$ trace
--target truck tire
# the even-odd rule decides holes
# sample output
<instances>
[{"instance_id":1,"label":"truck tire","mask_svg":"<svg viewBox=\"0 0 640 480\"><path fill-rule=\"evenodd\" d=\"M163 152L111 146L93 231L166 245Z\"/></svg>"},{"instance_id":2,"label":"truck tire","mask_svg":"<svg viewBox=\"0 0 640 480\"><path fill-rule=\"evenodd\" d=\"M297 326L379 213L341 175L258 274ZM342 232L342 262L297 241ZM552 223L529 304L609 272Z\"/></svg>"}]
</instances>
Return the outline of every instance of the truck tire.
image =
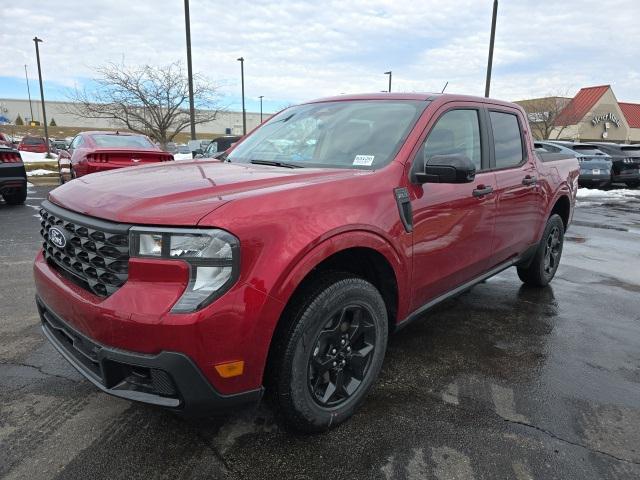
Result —
<instances>
[{"instance_id":1,"label":"truck tire","mask_svg":"<svg viewBox=\"0 0 640 480\"><path fill-rule=\"evenodd\" d=\"M552 214L548 220L540 243L532 260L527 266L517 266L517 272L519 277L525 284L533 286L542 287L546 286L554 277L558 267L562 253L565 227L561 217L556 214Z\"/></svg>"},{"instance_id":2,"label":"truck tire","mask_svg":"<svg viewBox=\"0 0 640 480\"><path fill-rule=\"evenodd\" d=\"M378 290L370 282L347 273L327 272L322 274L303 289L286 309L283 326L274 346L272 369L272 396L283 419L291 427L299 431L314 432L324 431L348 419L362 403L380 372L386 350L388 331L386 306Z\"/></svg>"},{"instance_id":3,"label":"truck tire","mask_svg":"<svg viewBox=\"0 0 640 480\"><path fill-rule=\"evenodd\" d=\"M10 194L4 193L3 197L5 201L8 205L19 205L24 203L27 197L27 188L25 187Z\"/></svg>"}]
</instances>

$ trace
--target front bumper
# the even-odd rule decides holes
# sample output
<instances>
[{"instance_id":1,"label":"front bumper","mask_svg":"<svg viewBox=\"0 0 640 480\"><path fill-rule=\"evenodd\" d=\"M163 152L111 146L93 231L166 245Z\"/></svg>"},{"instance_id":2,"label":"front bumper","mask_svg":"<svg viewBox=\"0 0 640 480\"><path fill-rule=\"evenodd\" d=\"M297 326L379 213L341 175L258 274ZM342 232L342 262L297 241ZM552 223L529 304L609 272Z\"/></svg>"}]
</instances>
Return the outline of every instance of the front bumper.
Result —
<instances>
[{"instance_id":1,"label":"front bumper","mask_svg":"<svg viewBox=\"0 0 640 480\"><path fill-rule=\"evenodd\" d=\"M263 388L230 395L223 395L216 391L189 357L181 353L166 351L153 355L142 354L108 347L97 343L76 330L46 306L40 298L35 297L41 320L44 334L57 350L86 378L103 392L122 398L168 408L178 412L190 415L203 415L245 404L259 401L263 392Z\"/></svg>"}]
</instances>

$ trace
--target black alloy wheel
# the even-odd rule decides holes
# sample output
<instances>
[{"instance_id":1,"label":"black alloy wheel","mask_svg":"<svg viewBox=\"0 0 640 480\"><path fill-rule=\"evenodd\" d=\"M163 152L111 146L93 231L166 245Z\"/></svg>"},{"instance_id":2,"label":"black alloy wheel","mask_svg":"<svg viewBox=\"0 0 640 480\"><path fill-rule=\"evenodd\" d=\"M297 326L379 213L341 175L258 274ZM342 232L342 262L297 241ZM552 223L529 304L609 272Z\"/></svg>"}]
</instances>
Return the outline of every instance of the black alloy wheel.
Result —
<instances>
[{"instance_id":1,"label":"black alloy wheel","mask_svg":"<svg viewBox=\"0 0 640 480\"><path fill-rule=\"evenodd\" d=\"M545 241L544 260L544 271L546 275L553 275L558 267L559 263L561 248L561 234L560 229L556 224L551 230Z\"/></svg>"},{"instance_id":2,"label":"black alloy wheel","mask_svg":"<svg viewBox=\"0 0 640 480\"><path fill-rule=\"evenodd\" d=\"M553 279L559 266L562 252L565 228L562 218L558 214L553 214L549 218L535 254L526 264L517 266L517 272L519 277L525 284L538 287L544 287Z\"/></svg>"},{"instance_id":3,"label":"black alloy wheel","mask_svg":"<svg viewBox=\"0 0 640 480\"><path fill-rule=\"evenodd\" d=\"M289 303L274 337L266 379L268 398L273 400L283 420L295 430L310 432L324 431L340 424L352 416L364 401L381 369L387 344L388 330L387 308L380 292L371 282L347 272L327 271L318 274L304 285Z\"/></svg>"},{"instance_id":4,"label":"black alloy wheel","mask_svg":"<svg viewBox=\"0 0 640 480\"><path fill-rule=\"evenodd\" d=\"M315 402L322 407L335 407L345 402L357 391L367 374L373 357L376 341L376 329L370 312L363 305L348 305L336 312L328 321L318 335L308 362L308 388Z\"/></svg>"}]
</instances>

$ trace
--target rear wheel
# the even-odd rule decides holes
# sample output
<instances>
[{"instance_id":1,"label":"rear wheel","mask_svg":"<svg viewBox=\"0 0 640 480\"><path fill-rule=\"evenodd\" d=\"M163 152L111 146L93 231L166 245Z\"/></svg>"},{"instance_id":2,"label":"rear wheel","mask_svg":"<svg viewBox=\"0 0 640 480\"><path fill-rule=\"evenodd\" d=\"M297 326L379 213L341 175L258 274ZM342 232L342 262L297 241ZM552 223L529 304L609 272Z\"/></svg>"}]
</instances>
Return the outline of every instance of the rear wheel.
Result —
<instances>
[{"instance_id":1,"label":"rear wheel","mask_svg":"<svg viewBox=\"0 0 640 480\"><path fill-rule=\"evenodd\" d=\"M11 193L6 193L2 195L6 203L10 205L16 205L23 204L26 200L27 194L27 190L26 186L18 190L15 190Z\"/></svg>"},{"instance_id":2,"label":"rear wheel","mask_svg":"<svg viewBox=\"0 0 640 480\"><path fill-rule=\"evenodd\" d=\"M564 236L564 223L559 215L553 213L548 220L540 243L533 258L528 266L517 266L518 277L526 284L541 287L546 286L553 278L558 268L562 252Z\"/></svg>"},{"instance_id":3,"label":"rear wheel","mask_svg":"<svg viewBox=\"0 0 640 480\"><path fill-rule=\"evenodd\" d=\"M381 295L371 283L346 273L329 272L323 275L303 290L285 314L286 330L281 330L279 341L275 346L273 370L273 392L277 405L286 423L299 430L311 432L323 431L348 419L362 403L378 375L384 358L388 333L386 308Z\"/></svg>"}]
</instances>

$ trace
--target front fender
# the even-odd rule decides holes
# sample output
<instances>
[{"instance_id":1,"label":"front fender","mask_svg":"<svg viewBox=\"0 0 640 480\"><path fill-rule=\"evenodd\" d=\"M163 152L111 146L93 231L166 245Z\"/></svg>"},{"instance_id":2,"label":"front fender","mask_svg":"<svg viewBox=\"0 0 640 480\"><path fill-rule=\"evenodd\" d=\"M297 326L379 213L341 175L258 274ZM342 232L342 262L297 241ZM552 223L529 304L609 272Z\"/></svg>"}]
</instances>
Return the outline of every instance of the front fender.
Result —
<instances>
[{"instance_id":1,"label":"front fender","mask_svg":"<svg viewBox=\"0 0 640 480\"><path fill-rule=\"evenodd\" d=\"M366 230L350 230L336 233L329 237L324 239L310 248L294 257L275 283L271 295L286 304L302 281L315 267L334 254L352 248L369 248L383 255L393 269L398 289L398 318L406 317L410 299L406 292L409 292L408 283L410 276L410 264L407 260L409 256L400 251L390 242L379 234Z\"/></svg>"}]
</instances>

